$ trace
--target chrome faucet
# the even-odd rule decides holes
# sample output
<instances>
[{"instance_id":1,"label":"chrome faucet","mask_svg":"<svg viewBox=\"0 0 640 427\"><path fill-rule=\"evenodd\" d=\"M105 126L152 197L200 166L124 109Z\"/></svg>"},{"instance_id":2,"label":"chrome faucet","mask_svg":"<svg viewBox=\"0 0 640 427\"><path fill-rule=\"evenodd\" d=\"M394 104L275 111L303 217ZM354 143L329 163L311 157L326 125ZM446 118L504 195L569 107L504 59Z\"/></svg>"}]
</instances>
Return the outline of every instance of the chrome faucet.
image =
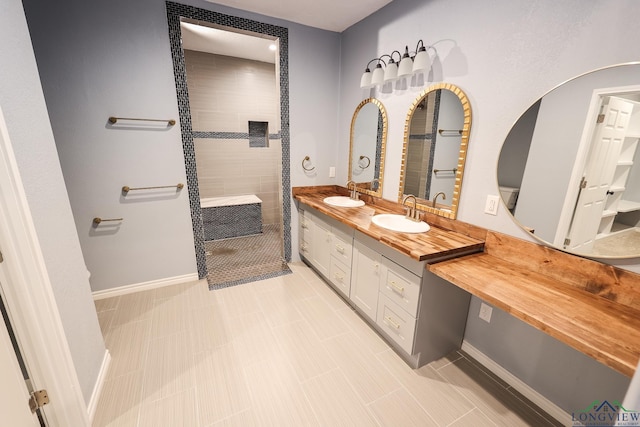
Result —
<instances>
[{"instance_id":1,"label":"chrome faucet","mask_svg":"<svg viewBox=\"0 0 640 427\"><path fill-rule=\"evenodd\" d=\"M419 211L417 211L416 207L417 201L415 196L410 194L405 196L403 200L402 205L405 206L408 200L411 198L413 199L413 207L407 206L407 209L405 217L413 221L419 222L420 220Z\"/></svg>"},{"instance_id":2,"label":"chrome faucet","mask_svg":"<svg viewBox=\"0 0 640 427\"><path fill-rule=\"evenodd\" d=\"M355 182L351 180L349 180L346 185L346 188L349 189L351 183L351 187L350 198L354 200L359 200L359 194L357 191L357 187Z\"/></svg>"},{"instance_id":3,"label":"chrome faucet","mask_svg":"<svg viewBox=\"0 0 640 427\"><path fill-rule=\"evenodd\" d=\"M433 200L432 203L432 207L435 208L436 208L436 203L437 199L440 195L442 196L442 200L446 200L446 196L444 192L440 192L435 195Z\"/></svg>"}]
</instances>

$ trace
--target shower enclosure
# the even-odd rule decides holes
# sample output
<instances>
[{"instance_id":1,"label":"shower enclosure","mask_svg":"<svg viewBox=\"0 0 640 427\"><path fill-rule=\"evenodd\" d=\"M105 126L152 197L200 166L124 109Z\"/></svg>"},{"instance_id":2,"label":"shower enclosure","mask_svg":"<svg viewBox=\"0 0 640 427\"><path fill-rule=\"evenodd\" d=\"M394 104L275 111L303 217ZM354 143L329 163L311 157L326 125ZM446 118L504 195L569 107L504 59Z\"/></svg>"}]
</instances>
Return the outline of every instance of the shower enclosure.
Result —
<instances>
[{"instance_id":1,"label":"shower enclosure","mask_svg":"<svg viewBox=\"0 0 640 427\"><path fill-rule=\"evenodd\" d=\"M290 193L288 158L288 85L286 51L286 29L168 2L167 7L181 119L187 174L192 180L189 184L196 253L200 278L206 277L212 287L223 287L289 272L286 262L291 258L290 214L290 198L282 196ZM201 198L218 205L212 208L201 205Z\"/></svg>"}]
</instances>

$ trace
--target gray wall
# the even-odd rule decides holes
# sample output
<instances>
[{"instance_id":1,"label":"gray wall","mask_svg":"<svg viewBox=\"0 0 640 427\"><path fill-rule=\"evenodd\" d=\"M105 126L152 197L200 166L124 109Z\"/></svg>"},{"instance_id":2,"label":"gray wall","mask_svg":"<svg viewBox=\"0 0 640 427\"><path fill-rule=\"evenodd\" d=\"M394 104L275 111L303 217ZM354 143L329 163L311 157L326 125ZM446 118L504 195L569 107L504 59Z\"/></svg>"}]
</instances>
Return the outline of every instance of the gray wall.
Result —
<instances>
[{"instance_id":1,"label":"gray wall","mask_svg":"<svg viewBox=\"0 0 640 427\"><path fill-rule=\"evenodd\" d=\"M3 1L0 17L0 54L3 59L0 68L0 106L3 111L33 220L71 354L85 400L88 404L105 352L105 348L99 327L82 254L58 158L29 34L26 23L22 3L18 0Z\"/></svg>"},{"instance_id":2,"label":"gray wall","mask_svg":"<svg viewBox=\"0 0 640 427\"><path fill-rule=\"evenodd\" d=\"M179 126L161 130L113 129L105 124L109 116L161 118L177 118L178 114L164 0L141 0L134 3L124 0L102 3L67 0L53 4L37 0L24 1L49 110L86 263L92 273L91 286L94 291L196 273L196 265L187 191L154 194L151 198L132 194L124 199L120 193L121 186L148 186L174 184L186 180ZM310 185L330 183L327 173L335 158L338 108L338 67L339 35L223 7L202 1L186 2L199 7L289 27L291 138L291 179L292 185ZM94 216L125 218L119 227L93 229L90 222ZM306 177L301 168L301 159L309 154L320 174ZM297 215L293 215L292 231L297 229Z\"/></svg>"},{"instance_id":3,"label":"gray wall","mask_svg":"<svg viewBox=\"0 0 640 427\"><path fill-rule=\"evenodd\" d=\"M380 11L350 28L342 34L340 143L338 157L345 158L348 152L347 138L351 113L360 100L372 94L382 100L390 117L383 196L396 201L400 173L403 127L407 111L422 87L397 90L392 93L370 93L359 88L359 79L368 61L384 53L414 47L419 39L436 46L441 64L435 71L435 82L442 80L460 86L470 99L473 116L469 148L458 216L460 220L525 239L532 240L514 221L506 209L501 206L497 216L483 214L487 194L498 194L496 167L502 143L517 118L541 96L557 85L579 74L608 65L637 60L640 55L640 45L631 42L640 37L640 29L633 18L640 13L640 3L629 1L607 1L495 0L489 3L470 0L436 1L405 0L393 2ZM617 374L590 359L584 359L550 337L532 328L521 328L521 322L510 316L483 327L475 309L469 315L465 339L569 412L583 407L599 397L603 384L610 384L616 397L624 395L625 383ZM640 271L639 259L616 261L623 268ZM449 56L456 43L464 56L463 60ZM528 343L533 343L546 351L531 352ZM586 370L592 377L585 384L580 378ZM548 392L555 389L572 390L562 395ZM560 377L552 366L560 368L566 373ZM545 367L531 373L535 366ZM520 329L518 334L509 333L514 329ZM507 343L511 351L503 351ZM474 297L474 306L480 302Z\"/></svg>"}]
</instances>

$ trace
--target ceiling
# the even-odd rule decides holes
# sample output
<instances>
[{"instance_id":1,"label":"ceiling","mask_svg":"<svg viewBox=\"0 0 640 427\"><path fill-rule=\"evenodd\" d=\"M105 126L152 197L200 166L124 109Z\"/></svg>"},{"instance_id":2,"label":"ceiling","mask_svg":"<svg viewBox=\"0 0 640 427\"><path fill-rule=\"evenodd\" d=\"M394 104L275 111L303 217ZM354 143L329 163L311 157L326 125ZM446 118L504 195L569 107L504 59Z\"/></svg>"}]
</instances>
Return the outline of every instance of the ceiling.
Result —
<instances>
[{"instance_id":1,"label":"ceiling","mask_svg":"<svg viewBox=\"0 0 640 427\"><path fill-rule=\"evenodd\" d=\"M206 0L211 2L293 22L330 31L341 32L391 2L392 0L272 0Z\"/></svg>"},{"instance_id":2,"label":"ceiling","mask_svg":"<svg viewBox=\"0 0 640 427\"><path fill-rule=\"evenodd\" d=\"M220 4L298 23L326 30L340 32L368 16L393 0L283 0L206 0ZM276 57L276 52L268 47L278 43L261 34L249 35L229 30L218 29L183 21L181 24L182 42L185 49L198 51L271 63L275 63Z\"/></svg>"},{"instance_id":3,"label":"ceiling","mask_svg":"<svg viewBox=\"0 0 640 427\"><path fill-rule=\"evenodd\" d=\"M269 47L277 42L271 39L218 29L186 22L181 22L181 26L182 44L184 49L253 60L270 63L275 63L276 54L275 50L271 50Z\"/></svg>"}]
</instances>

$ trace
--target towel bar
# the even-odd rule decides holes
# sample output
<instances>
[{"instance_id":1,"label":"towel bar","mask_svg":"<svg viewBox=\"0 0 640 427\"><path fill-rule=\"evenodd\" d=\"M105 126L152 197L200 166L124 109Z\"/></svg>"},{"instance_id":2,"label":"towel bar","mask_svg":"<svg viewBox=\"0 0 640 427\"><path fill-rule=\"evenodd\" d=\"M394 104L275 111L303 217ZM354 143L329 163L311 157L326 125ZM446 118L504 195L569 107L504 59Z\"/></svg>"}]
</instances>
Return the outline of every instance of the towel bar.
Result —
<instances>
[{"instance_id":1,"label":"towel bar","mask_svg":"<svg viewBox=\"0 0 640 427\"><path fill-rule=\"evenodd\" d=\"M178 185L159 186L145 187L135 187L137 188L127 186L123 186L122 188L122 192L126 194L130 191L141 190L159 189L170 188L176 188L180 190L180 189L184 188L184 184L180 183L176 184Z\"/></svg>"}]
</instances>

